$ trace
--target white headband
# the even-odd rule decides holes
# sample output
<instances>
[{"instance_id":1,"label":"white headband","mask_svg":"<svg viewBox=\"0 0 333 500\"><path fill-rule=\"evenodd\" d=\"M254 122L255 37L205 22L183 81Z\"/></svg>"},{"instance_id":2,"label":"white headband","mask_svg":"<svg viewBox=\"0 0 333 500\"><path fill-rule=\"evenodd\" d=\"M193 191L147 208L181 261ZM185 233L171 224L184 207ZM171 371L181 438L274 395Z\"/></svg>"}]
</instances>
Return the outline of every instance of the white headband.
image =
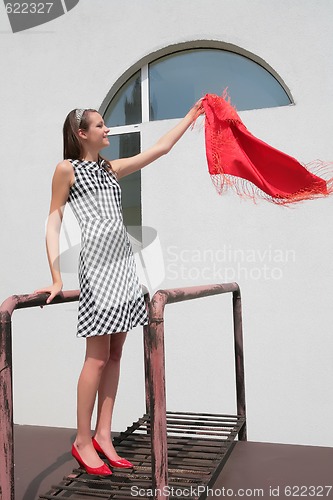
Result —
<instances>
[{"instance_id":1,"label":"white headband","mask_svg":"<svg viewBox=\"0 0 333 500\"><path fill-rule=\"evenodd\" d=\"M86 109L76 109L75 112L75 116L78 127L79 127L80 124L82 119L83 114L85 110Z\"/></svg>"}]
</instances>

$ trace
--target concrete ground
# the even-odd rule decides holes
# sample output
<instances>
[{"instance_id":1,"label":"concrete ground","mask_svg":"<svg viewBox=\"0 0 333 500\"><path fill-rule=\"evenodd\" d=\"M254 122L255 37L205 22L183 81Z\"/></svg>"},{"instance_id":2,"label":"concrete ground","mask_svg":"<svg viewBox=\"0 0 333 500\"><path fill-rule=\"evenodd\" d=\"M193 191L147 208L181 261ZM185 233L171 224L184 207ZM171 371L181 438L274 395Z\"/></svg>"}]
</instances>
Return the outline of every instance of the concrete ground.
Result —
<instances>
[{"instance_id":1,"label":"concrete ground","mask_svg":"<svg viewBox=\"0 0 333 500\"><path fill-rule=\"evenodd\" d=\"M333 448L250 442L237 442L227 462L212 488L207 493L209 498L234 498L238 497L285 498L296 497L333 498ZM53 484L61 482L63 477L72 471L77 465L70 452L75 433L75 429L70 429L14 425L15 449L15 500L37 500L39 495L48 492Z\"/></svg>"}]
</instances>

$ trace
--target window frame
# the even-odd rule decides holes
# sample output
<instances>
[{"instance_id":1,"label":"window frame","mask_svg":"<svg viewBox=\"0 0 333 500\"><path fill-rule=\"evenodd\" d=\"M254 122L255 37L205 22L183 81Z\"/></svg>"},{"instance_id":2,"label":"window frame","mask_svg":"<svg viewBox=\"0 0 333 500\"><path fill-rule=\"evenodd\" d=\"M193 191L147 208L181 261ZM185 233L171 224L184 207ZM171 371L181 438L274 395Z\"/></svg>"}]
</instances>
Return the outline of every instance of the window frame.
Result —
<instances>
[{"instance_id":1,"label":"window frame","mask_svg":"<svg viewBox=\"0 0 333 500\"><path fill-rule=\"evenodd\" d=\"M141 97L141 122L136 124L128 125L124 125L115 127L111 127L108 135L121 135L136 132L142 132L142 124L150 121L149 110L149 65L147 64L141 67L140 75ZM117 94L126 83L126 81L113 96L113 97ZM141 148L142 141L140 141L140 150ZM113 98L109 100L109 104L111 102Z\"/></svg>"}]
</instances>

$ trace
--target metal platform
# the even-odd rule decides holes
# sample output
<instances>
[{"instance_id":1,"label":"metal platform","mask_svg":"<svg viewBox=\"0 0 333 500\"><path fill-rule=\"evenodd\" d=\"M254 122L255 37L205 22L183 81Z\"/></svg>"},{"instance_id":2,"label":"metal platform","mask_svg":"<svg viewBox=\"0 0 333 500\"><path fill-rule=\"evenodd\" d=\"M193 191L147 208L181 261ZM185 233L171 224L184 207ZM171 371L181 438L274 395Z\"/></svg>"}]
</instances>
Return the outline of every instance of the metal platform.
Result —
<instances>
[{"instance_id":1,"label":"metal platform","mask_svg":"<svg viewBox=\"0 0 333 500\"><path fill-rule=\"evenodd\" d=\"M168 479L168 485L164 491L164 496L168 496L170 500L174 498L186 498L195 500L207 498L207 488L212 486L225 463L235 443L235 439L245 424L245 418L231 415L224 415L200 413L167 412ZM79 499L113 499L132 500L136 496L143 499L151 498L156 496L156 492L152 490L151 449L150 421L148 415L145 415L113 440L119 454L127 457L134 465L134 469L113 469L113 475L107 478L93 477L85 473L80 469L76 469L44 495L40 495L39 500L54 500L60 498Z\"/></svg>"}]
</instances>

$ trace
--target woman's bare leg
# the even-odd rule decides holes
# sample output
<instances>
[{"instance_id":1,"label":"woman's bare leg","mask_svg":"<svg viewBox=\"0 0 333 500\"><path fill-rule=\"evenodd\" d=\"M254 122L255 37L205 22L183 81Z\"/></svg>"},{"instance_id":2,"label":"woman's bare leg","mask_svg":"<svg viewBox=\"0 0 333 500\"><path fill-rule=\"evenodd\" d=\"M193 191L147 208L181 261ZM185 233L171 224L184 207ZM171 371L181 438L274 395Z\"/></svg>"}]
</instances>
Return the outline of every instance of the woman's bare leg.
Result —
<instances>
[{"instance_id":1,"label":"woman's bare leg","mask_svg":"<svg viewBox=\"0 0 333 500\"><path fill-rule=\"evenodd\" d=\"M111 460L117 460L120 458L113 446L111 439L111 426L114 404L118 386L120 370L120 363L123 345L125 341L127 333L123 332L111 335L110 344L109 358L108 362L103 371L98 390L98 409L95 436L96 440Z\"/></svg>"},{"instance_id":2,"label":"woman's bare leg","mask_svg":"<svg viewBox=\"0 0 333 500\"><path fill-rule=\"evenodd\" d=\"M110 341L111 335L104 335L100 336L88 337L86 340L86 354L84 364L79 378L77 390L77 435L74 443L83 461L89 466L94 468L103 465L103 461L99 457L92 445L91 436L91 420L97 392L105 369L108 365L110 349Z\"/></svg>"}]
</instances>

